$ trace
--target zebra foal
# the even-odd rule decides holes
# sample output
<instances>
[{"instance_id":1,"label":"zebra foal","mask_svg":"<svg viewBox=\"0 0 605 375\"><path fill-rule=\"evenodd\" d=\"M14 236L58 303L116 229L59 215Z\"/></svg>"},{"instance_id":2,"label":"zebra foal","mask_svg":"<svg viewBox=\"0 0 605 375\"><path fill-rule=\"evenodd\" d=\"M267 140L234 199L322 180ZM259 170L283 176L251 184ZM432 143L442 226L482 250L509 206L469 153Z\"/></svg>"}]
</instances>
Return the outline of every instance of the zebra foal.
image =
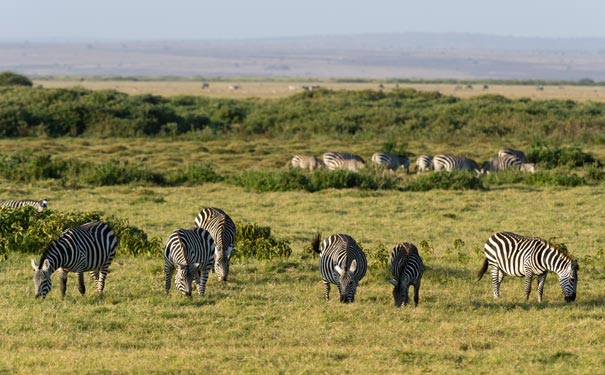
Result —
<instances>
[{"instance_id":1,"label":"zebra foal","mask_svg":"<svg viewBox=\"0 0 605 375\"><path fill-rule=\"evenodd\" d=\"M226 282L228 277L230 261L236 237L236 228L232 219L222 210L218 208L208 207L201 210L195 220L195 226L204 229L210 233L215 244L214 261L214 269L220 282L221 281Z\"/></svg>"},{"instance_id":2,"label":"zebra foal","mask_svg":"<svg viewBox=\"0 0 605 375\"><path fill-rule=\"evenodd\" d=\"M373 153L371 161L381 167L395 171L400 167L404 169L406 173L409 173L410 160L403 156L383 152Z\"/></svg>"},{"instance_id":3,"label":"zebra foal","mask_svg":"<svg viewBox=\"0 0 605 375\"><path fill-rule=\"evenodd\" d=\"M575 302L578 278L577 272L579 269L577 260L571 258L553 247L545 240L538 238L526 237L509 232L498 232L489 237L484 246L485 259L483 265L478 274L479 281L490 266L491 270L494 298L499 298L500 286L505 275L525 277L525 298L528 302L533 276L537 274L538 301L542 302L544 284L548 271L553 271L559 276L560 284L566 302Z\"/></svg>"},{"instance_id":4,"label":"zebra foal","mask_svg":"<svg viewBox=\"0 0 605 375\"><path fill-rule=\"evenodd\" d=\"M326 166L329 170L346 169L351 171L356 172L365 166L365 161L359 156L354 154L338 152L328 152L323 154L323 161Z\"/></svg>"},{"instance_id":5,"label":"zebra foal","mask_svg":"<svg viewBox=\"0 0 605 375\"><path fill-rule=\"evenodd\" d=\"M320 254L320 271L324 285L325 299L329 300L331 284L335 284L339 288L340 302L347 303L354 302L355 295L358 283L365 275L367 268L367 260L363 251L357 244L353 238L345 234L334 234L321 241L321 234L318 233L312 243L312 249L316 252Z\"/></svg>"},{"instance_id":6,"label":"zebra foal","mask_svg":"<svg viewBox=\"0 0 605 375\"><path fill-rule=\"evenodd\" d=\"M78 276L78 289L81 294L85 295L84 272L90 271L91 276L96 283L96 292L100 294L104 290L106 276L110 265L115 255L119 241L110 227L104 222L90 222L78 227L68 228L56 239L51 242L44 251L38 264L32 259L31 263L34 270L34 277L35 297L45 298L52 288L51 275L55 270L59 270L61 297L65 296L68 272L75 272Z\"/></svg>"},{"instance_id":7,"label":"zebra foal","mask_svg":"<svg viewBox=\"0 0 605 375\"><path fill-rule=\"evenodd\" d=\"M290 165L294 168L308 169L312 171L323 166L323 161L314 156L310 155L296 155L292 157Z\"/></svg>"},{"instance_id":8,"label":"zebra foal","mask_svg":"<svg viewBox=\"0 0 605 375\"><path fill-rule=\"evenodd\" d=\"M520 160L521 163L526 163L526 156L523 151L518 150L509 148L503 148L498 151L498 156L501 157L509 155L507 156L512 156Z\"/></svg>"},{"instance_id":9,"label":"zebra foal","mask_svg":"<svg viewBox=\"0 0 605 375\"><path fill-rule=\"evenodd\" d=\"M172 272L176 267L175 283L177 290L182 294L191 297L192 283L195 278L199 295L204 295L209 273L212 268L214 260L215 244L209 232L197 227L189 229L177 229L171 233L165 245L164 252L165 290L169 294L171 282Z\"/></svg>"},{"instance_id":10,"label":"zebra foal","mask_svg":"<svg viewBox=\"0 0 605 375\"><path fill-rule=\"evenodd\" d=\"M393 293L394 300L396 308L409 303L409 286L414 285L414 302L417 307L419 300L419 291L424 268L416 246L410 243L398 243L392 250L390 258L392 279L388 282L394 286Z\"/></svg>"},{"instance_id":11,"label":"zebra foal","mask_svg":"<svg viewBox=\"0 0 605 375\"><path fill-rule=\"evenodd\" d=\"M46 198L39 201L33 200L14 200L0 201L0 208L6 208L15 209L27 206L31 206L35 208L39 212L41 212L48 208L48 201Z\"/></svg>"},{"instance_id":12,"label":"zebra foal","mask_svg":"<svg viewBox=\"0 0 605 375\"><path fill-rule=\"evenodd\" d=\"M439 171L444 170L449 172L458 171L473 171L480 172L480 168L478 164L473 160L465 157L448 154L442 154L433 156L433 166L435 171Z\"/></svg>"},{"instance_id":13,"label":"zebra foal","mask_svg":"<svg viewBox=\"0 0 605 375\"><path fill-rule=\"evenodd\" d=\"M433 169L433 159L431 156L427 155L421 155L417 158L416 163L417 169L417 173L426 172L427 172Z\"/></svg>"}]
</instances>

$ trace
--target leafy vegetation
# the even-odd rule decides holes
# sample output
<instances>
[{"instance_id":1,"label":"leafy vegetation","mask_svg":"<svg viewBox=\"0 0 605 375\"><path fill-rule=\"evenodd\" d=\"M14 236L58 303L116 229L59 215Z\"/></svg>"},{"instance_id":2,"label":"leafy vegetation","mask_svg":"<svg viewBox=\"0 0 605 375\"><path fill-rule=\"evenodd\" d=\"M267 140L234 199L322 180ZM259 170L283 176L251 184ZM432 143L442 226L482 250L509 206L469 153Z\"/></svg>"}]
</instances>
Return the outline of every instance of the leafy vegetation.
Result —
<instances>
[{"instance_id":1,"label":"leafy vegetation","mask_svg":"<svg viewBox=\"0 0 605 375\"><path fill-rule=\"evenodd\" d=\"M240 223L236 225L236 240L235 249L233 254L233 258L242 260L251 258L259 260L271 260L277 258L287 258L291 255L292 251L288 240L275 238L271 233L271 228L267 226L262 226L255 224L242 224Z\"/></svg>"},{"instance_id":2,"label":"leafy vegetation","mask_svg":"<svg viewBox=\"0 0 605 375\"><path fill-rule=\"evenodd\" d=\"M0 86L25 86L29 87L34 86L32 82L28 77L8 71L3 71L5 72L0 72Z\"/></svg>"}]
</instances>

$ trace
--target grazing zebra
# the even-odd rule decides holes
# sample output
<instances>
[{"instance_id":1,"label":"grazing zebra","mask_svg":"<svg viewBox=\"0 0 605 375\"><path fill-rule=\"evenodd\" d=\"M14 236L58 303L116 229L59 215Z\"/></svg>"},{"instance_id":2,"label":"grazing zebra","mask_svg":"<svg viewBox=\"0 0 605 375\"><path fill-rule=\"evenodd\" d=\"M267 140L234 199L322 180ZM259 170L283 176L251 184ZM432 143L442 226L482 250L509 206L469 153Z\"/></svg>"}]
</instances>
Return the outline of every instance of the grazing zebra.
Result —
<instances>
[{"instance_id":1,"label":"grazing zebra","mask_svg":"<svg viewBox=\"0 0 605 375\"><path fill-rule=\"evenodd\" d=\"M374 163L387 169L390 169L394 171L401 167L405 170L406 173L409 173L410 160L408 158L398 155L383 152L373 153L371 161Z\"/></svg>"},{"instance_id":2,"label":"grazing zebra","mask_svg":"<svg viewBox=\"0 0 605 375\"><path fill-rule=\"evenodd\" d=\"M409 286L414 285L414 302L417 307L419 299L419 291L424 268L416 246L410 243L399 243L393 249L390 257L391 267L391 272L394 278L389 281L394 287L393 294L395 306L407 305L409 298Z\"/></svg>"},{"instance_id":3,"label":"grazing zebra","mask_svg":"<svg viewBox=\"0 0 605 375\"><path fill-rule=\"evenodd\" d=\"M473 171L480 172L480 168L477 163L473 160L465 157L452 155L448 154L441 154L439 155L435 155L433 159L433 166L435 171L439 171L444 170L449 172L456 171Z\"/></svg>"},{"instance_id":4,"label":"grazing zebra","mask_svg":"<svg viewBox=\"0 0 605 375\"><path fill-rule=\"evenodd\" d=\"M535 173L537 168L535 163L522 163L520 167L520 171L525 172L531 173Z\"/></svg>"},{"instance_id":5,"label":"grazing zebra","mask_svg":"<svg viewBox=\"0 0 605 375\"><path fill-rule=\"evenodd\" d=\"M329 301L330 283L336 284L339 290L340 298L340 302L346 303L353 302L355 295L358 283L365 275L367 268L367 260L364 253L352 237L344 234L338 234L332 235L321 241L321 234L318 233L314 239L312 245L313 250L320 254L320 271L323 281L325 292L325 299Z\"/></svg>"},{"instance_id":6,"label":"grazing zebra","mask_svg":"<svg viewBox=\"0 0 605 375\"><path fill-rule=\"evenodd\" d=\"M106 276L110 265L116 253L116 249L119 241L110 227L104 222L90 222L78 227L68 228L56 239L51 242L44 251L38 264L32 259L31 263L35 271L33 279L35 288L35 297L45 297L50 291L52 286L51 276L54 271L59 269L60 286L62 297L66 296L67 272L75 272L78 276L78 289L81 294L85 295L84 272L89 271L96 283L96 292L100 294L104 290Z\"/></svg>"},{"instance_id":7,"label":"grazing zebra","mask_svg":"<svg viewBox=\"0 0 605 375\"><path fill-rule=\"evenodd\" d=\"M39 201L31 200L16 200L0 201L0 208L9 208L14 209L23 207L27 206L31 206L35 208L39 212L41 212L48 208L48 201L46 198Z\"/></svg>"},{"instance_id":8,"label":"grazing zebra","mask_svg":"<svg viewBox=\"0 0 605 375\"><path fill-rule=\"evenodd\" d=\"M195 226L207 230L213 238L215 244L214 265L214 269L219 280L226 282L228 277L230 259L235 241L236 231L235 225L231 218L221 209L208 207L201 210L195 220Z\"/></svg>"},{"instance_id":9,"label":"grazing zebra","mask_svg":"<svg viewBox=\"0 0 605 375\"><path fill-rule=\"evenodd\" d=\"M291 160L291 166L295 168L299 168L313 170L322 166L323 162L319 159L314 156L304 155L295 155Z\"/></svg>"},{"instance_id":10,"label":"grazing zebra","mask_svg":"<svg viewBox=\"0 0 605 375\"><path fill-rule=\"evenodd\" d=\"M204 295L209 273L212 268L214 261L215 244L209 232L198 227L188 229L177 229L171 233L165 245L164 253L165 290L167 295L170 289L171 279L173 269L176 268L175 284L178 291L187 296L191 296L192 282L195 277L199 295Z\"/></svg>"},{"instance_id":11,"label":"grazing zebra","mask_svg":"<svg viewBox=\"0 0 605 375\"><path fill-rule=\"evenodd\" d=\"M427 155L422 155L417 158L416 162L417 168L417 173L423 172L427 172L433 169L433 159L431 156Z\"/></svg>"},{"instance_id":12,"label":"grazing zebra","mask_svg":"<svg viewBox=\"0 0 605 375\"><path fill-rule=\"evenodd\" d=\"M501 156L509 155L514 156L519 159L521 163L525 163L526 161L526 157L523 151L507 148L503 149L498 150L498 156L503 157Z\"/></svg>"},{"instance_id":13,"label":"grazing zebra","mask_svg":"<svg viewBox=\"0 0 605 375\"><path fill-rule=\"evenodd\" d=\"M328 152L323 154L323 163L327 166L329 170L343 169L347 169L351 171L355 172L359 169L365 167L365 161L359 156L354 154L337 152Z\"/></svg>"},{"instance_id":14,"label":"grazing zebra","mask_svg":"<svg viewBox=\"0 0 605 375\"><path fill-rule=\"evenodd\" d=\"M489 160L483 163L481 170L482 173L496 172L507 169L516 168L520 168L523 162L516 156L507 154L505 155L490 158Z\"/></svg>"},{"instance_id":15,"label":"grazing zebra","mask_svg":"<svg viewBox=\"0 0 605 375\"><path fill-rule=\"evenodd\" d=\"M478 274L478 281L482 278L483 274L487 271L488 265L491 266L492 283L494 298L499 298L500 285L505 275L525 277L525 296L527 302L530 293L533 276L538 275L538 301L542 302L543 287L548 271L552 271L558 274L562 291L567 302L575 301L578 277L577 276L578 267L577 260L572 259L553 247L545 239L526 237L508 232L500 232L492 235L486 242L484 247L485 259L482 267Z\"/></svg>"}]
</instances>

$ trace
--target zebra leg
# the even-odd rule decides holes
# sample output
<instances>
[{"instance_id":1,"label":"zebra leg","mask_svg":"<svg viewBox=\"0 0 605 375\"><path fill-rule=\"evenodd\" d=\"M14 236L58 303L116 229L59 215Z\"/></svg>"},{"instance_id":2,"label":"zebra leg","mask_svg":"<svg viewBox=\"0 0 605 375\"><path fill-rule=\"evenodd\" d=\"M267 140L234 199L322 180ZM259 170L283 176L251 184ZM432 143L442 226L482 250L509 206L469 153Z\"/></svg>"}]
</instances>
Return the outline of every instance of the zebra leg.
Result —
<instances>
[{"instance_id":1,"label":"zebra leg","mask_svg":"<svg viewBox=\"0 0 605 375\"><path fill-rule=\"evenodd\" d=\"M78 289L82 296L83 295L85 294L85 289L84 274L83 272L79 272L77 273L78 279Z\"/></svg>"},{"instance_id":2,"label":"zebra leg","mask_svg":"<svg viewBox=\"0 0 605 375\"><path fill-rule=\"evenodd\" d=\"M58 271L58 274L60 282L60 289L62 298L64 298L66 293L67 279L67 272L62 268L61 267Z\"/></svg>"},{"instance_id":3,"label":"zebra leg","mask_svg":"<svg viewBox=\"0 0 605 375\"><path fill-rule=\"evenodd\" d=\"M324 292L325 298L326 302L327 301L329 300L329 296L331 287L329 282L324 280L323 282L324 284L324 288L325 294Z\"/></svg>"},{"instance_id":4,"label":"zebra leg","mask_svg":"<svg viewBox=\"0 0 605 375\"><path fill-rule=\"evenodd\" d=\"M108 272L109 271L108 267L110 267L107 265L103 265L99 272L99 276L96 285L96 290L97 294L101 294L103 292L105 284L105 280Z\"/></svg>"},{"instance_id":5,"label":"zebra leg","mask_svg":"<svg viewBox=\"0 0 605 375\"><path fill-rule=\"evenodd\" d=\"M537 280L538 285L537 286L538 298L538 302L542 302L542 300L544 285L547 274L547 272L545 272L537 277L538 282Z\"/></svg>"},{"instance_id":6,"label":"zebra leg","mask_svg":"<svg viewBox=\"0 0 605 375\"><path fill-rule=\"evenodd\" d=\"M167 264L166 262L164 267L165 277L165 293L168 294L171 286L171 280L173 267L172 264Z\"/></svg>"},{"instance_id":7,"label":"zebra leg","mask_svg":"<svg viewBox=\"0 0 605 375\"><path fill-rule=\"evenodd\" d=\"M90 276L93 282L97 283L99 276L99 271L97 270L92 270L94 271L90 271Z\"/></svg>"},{"instance_id":8,"label":"zebra leg","mask_svg":"<svg viewBox=\"0 0 605 375\"><path fill-rule=\"evenodd\" d=\"M197 285L198 287L198 292L200 296L204 295L205 293L206 286L210 271L210 267L202 270L201 269L198 273Z\"/></svg>"},{"instance_id":9,"label":"zebra leg","mask_svg":"<svg viewBox=\"0 0 605 375\"><path fill-rule=\"evenodd\" d=\"M419 301L419 291L421 282L419 279L415 285L414 283L414 300L415 306L417 306Z\"/></svg>"},{"instance_id":10,"label":"zebra leg","mask_svg":"<svg viewBox=\"0 0 605 375\"><path fill-rule=\"evenodd\" d=\"M501 283L504 277L504 273L497 267L492 265L491 270L493 292L494 298L497 299L499 298L500 288Z\"/></svg>"},{"instance_id":11,"label":"zebra leg","mask_svg":"<svg viewBox=\"0 0 605 375\"><path fill-rule=\"evenodd\" d=\"M531 290L531 284L533 280L533 273L530 272L532 271L527 271L525 278L525 299L526 303L528 301Z\"/></svg>"}]
</instances>

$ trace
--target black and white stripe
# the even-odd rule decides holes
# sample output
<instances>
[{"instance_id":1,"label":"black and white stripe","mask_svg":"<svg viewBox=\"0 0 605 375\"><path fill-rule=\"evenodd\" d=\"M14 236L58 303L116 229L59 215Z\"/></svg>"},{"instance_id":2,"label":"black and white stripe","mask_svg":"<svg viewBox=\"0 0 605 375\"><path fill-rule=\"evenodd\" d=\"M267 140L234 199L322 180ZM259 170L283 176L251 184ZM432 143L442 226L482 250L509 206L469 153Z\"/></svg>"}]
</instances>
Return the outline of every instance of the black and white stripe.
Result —
<instances>
[{"instance_id":1,"label":"black and white stripe","mask_svg":"<svg viewBox=\"0 0 605 375\"><path fill-rule=\"evenodd\" d=\"M500 149L498 152L498 156L500 157L508 155L513 156L520 160L522 162L520 163L524 163L528 160L526 160L526 156L523 151L513 149L509 148L503 148L505 149Z\"/></svg>"},{"instance_id":2,"label":"black and white stripe","mask_svg":"<svg viewBox=\"0 0 605 375\"><path fill-rule=\"evenodd\" d=\"M35 296L44 298L52 288L51 275L56 270L60 270L61 294L65 296L68 272L75 272L78 276L78 288L81 294L85 294L84 272L89 271L96 283L96 293L102 293L109 267L116 253L116 249L119 242L111 228L105 222L91 222L78 227L69 228L47 246L41 257L39 265L32 259L32 266L35 270L34 275Z\"/></svg>"},{"instance_id":3,"label":"black and white stripe","mask_svg":"<svg viewBox=\"0 0 605 375\"><path fill-rule=\"evenodd\" d=\"M185 295L190 296L193 282L195 278L199 295L204 295L209 273L212 268L214 261L215 244L209 232L198 227L189 229L177 229L171 233L165 245L164 253L165 290L168 295L170 288L172 272L176 267L175 285L178 291Z\"/></svg>"},{"instance_id":4,"label":"black and white stripe","mask_svg":"<svg viewBox=\"0 0 605 375\"><path fill-rule=\"evenodd\" d=\"M201 210L195 220L195 225L208 231L211 235L215 243L214 268L219 280L227 282L230 262L236 237L236 228L233 221L222 209L209 207Z\"/></svg>"},{"instance_id":5,"label":"black and white stripe","mask_svg":"<svg viewBox=\"0 0 605 375\"><path fill-rule=\"evenodd\" d=\"M27 206L31 206L35 208L39 212L41 212L48 208L48 199L43 199L39 201L33 200L14 200L0 201L0 208L8 208L15 209Z\"/></svg>"},{"instance_id":6,"label":"black and white stripe","mask_svg":"<svg viewBox=\"0 0 605 375\"><path fill-rule=\"evenodd\" d=\"M406 173L409 173L410 160L403 156L383 152L373 153L371 161L377 165L394 171L401 167L405 170Z\"/></svg>"},{"instance_id":7,"label":"black and white stripe","mask_svg":"<svg viewBox=\"0 0 605 375\"><path fill-rule=\"evenodd\" d=\"M395 306L407 305L409 301L409 286L414 285L414 303L418 306L419 296L419 291L424 268L416 246L410 243L398 243L392 250L390 258L392 279L389 281L394 287L393 294Z\"/></svg>"},{"instance_id":8,"label":"black and white stripe","mask_svg":"<svg viewBox=\"0 0 605 375\"><path fill-rule=\"evenodd\" d=\"M493 157L484 163L483 164L481 169L482 173L496 172L503 170L515 168L519 169L522 165L522 161L517 156L511 155L503 155L501 156Z\"/></svg>"},{"instance_id":9,"label":"black and white stripe","mask_svg":"<svg viewBox=\"0 0 605 375\"><path fill-rule=\"evenodd\" d=\"M429 155L421 155L417 158L416 163L417 169L417 173L423 172L427 172L433 169L433 157Z\"/></svg>"},{"instance_id":10,"label":"black and white stripe","mask_svg":"<svg viewBox=\"0 0 605 375\"><path fill-rule=\"evenodd\" d=\"M321 241L321 236L319 233L314 239L312 246L314 251L320 253L320 271L323 281L325 293L325 299L329 301L330 284L336 284L339 290L340 301L345 303L354 302L355 295L358 283L365 275L367 268L367 260L364 253L352 237L344 234L338 234L332 235Z\"/></svg>"},{"instance_id":11,"label":"black and white stripe","mask_svg":"<svg viewBox=\"0 0 605 375\"><path fill-rule=\"evenodd\" d=\"M322 160L314 156L310 155L295 155L291 160L291 165L293 168L297 168L313 170L321 167L323 164Z\"/></svg>"},{"instance_id":12,"label":"black and white stripe","mask_svg":"<svg viewBox=\"0 0 605 375\"><path fill-rule=\"evenodd\" d=\"M477 163L473 160L465 157L448 154L442 154L438 155L435 155L433 159L433 165L435 171L440 171L444 170L449 172L458 171L473 171L480 172L480 169Z\"/></svg>"},{"instance_id":13,"label":"black and white stripe","mask_svg":"<svg viewBox=\"0 0 605 375\"><path fill-rule=\"evenodd\" d=\"M328 152L323 154L323 161L326 166L329 170L346 169L355 172L364 167L366 162L359 156L354 154L338 152Z\"/></svg>"},{"instance_id":14,"label":"black and white stripe","mask_svg":"<svg viewBox=\"0 0 605 375\"><path fill-rule=\"evenodd\" d=\"M562 290L566 301L570 302L575 300L578 279L577 275L578 267L577 262L553 247L545 240L538 238L526 237L508 232L500 232L492 235L486 242L484 247L485 259L478 276L479 281L490 265L491 269L492 281L494 298L498 298L502 280L505 275L525 277L525 296L527 301L530 293L533 276L537 274L538 284L538 302L542 301L543 289L548 270L558 274Z\"/></svg>"}]
</instances>

